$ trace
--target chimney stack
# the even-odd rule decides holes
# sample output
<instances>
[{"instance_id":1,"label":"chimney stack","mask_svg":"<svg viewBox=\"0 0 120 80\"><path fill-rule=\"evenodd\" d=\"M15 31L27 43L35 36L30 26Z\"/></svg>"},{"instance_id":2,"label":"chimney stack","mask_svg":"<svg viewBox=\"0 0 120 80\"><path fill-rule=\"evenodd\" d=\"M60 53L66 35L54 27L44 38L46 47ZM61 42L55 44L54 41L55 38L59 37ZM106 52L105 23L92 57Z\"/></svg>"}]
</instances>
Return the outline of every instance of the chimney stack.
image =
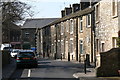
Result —
<instances>
[{"instance_id":1,"label":"chimney stack","mask_svg":"<svg viewBox=\"0 0 120 80\"><path fill-rule=\"evenodd\" d=\"M77 4L73 4L72 7L72 13L74 13L80 10L80 4L76 3Z\"/></svg>"},{"instance_id":2,"label":"chimney stack","mask_svg":"<svg viewBox=\"0 0 120 80\"><path fill-rule=\"evenodd\" d=\"M61 16L64 17L65 15L65 10L62 10L61 12Z\"/></svg>"},{"instance_id":3,"label":"chimney stack","mask_svg":"<svg viewBox=\"0 0 120 80\"><path fill-rule=\"evenodd\" d=\"M87 0L86 2L83 0L81 0L80 3L80 10L84 10L84 9L89 7L91 3L91 0Z\"/></svg>"},{"instance_id":4,"label":"chimney stack","mask_svg":"<svg viewBox=\"0 0 120 80\"><path fill-rule=\"evenodd\" d=\"M71 14L72 12L72 8L70 7L71 8L66 7L65 10L65 16Z\"/></svg>"}]
</instances>

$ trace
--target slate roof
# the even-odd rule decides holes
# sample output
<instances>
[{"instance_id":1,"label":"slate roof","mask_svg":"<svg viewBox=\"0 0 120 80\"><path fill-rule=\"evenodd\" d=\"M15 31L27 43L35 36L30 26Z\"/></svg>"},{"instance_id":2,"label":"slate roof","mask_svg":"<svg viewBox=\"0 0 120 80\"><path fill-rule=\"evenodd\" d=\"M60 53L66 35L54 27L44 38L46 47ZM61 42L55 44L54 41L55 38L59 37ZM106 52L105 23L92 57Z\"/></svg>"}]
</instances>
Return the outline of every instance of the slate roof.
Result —
<instances>
[{"instance_id":1,"label":"slate roof","mask_svg":"<svg viewBox=\"0 0 120 80\"><path fill-rule=\"evenodd\" d=\"M37 18L35 19L27 19L21 28L41 28L45 26L58 19L60 18Z\"/></svg>"},{"instance_id":2,"label":"slate roof","mask_svg":"<svg viewBox=\"0 0 120 80\"><path fill-rule=\"evenodd\" d=\"M62 18L60 18L49 24L45 26L45 27L59 23L70 19L73 18L85 15L94 11L94 7L90 7L92 8L87 8L83 10L78 11L74 13L68 14L70 15L65 16Z\"/></svg>"}]
</instances>

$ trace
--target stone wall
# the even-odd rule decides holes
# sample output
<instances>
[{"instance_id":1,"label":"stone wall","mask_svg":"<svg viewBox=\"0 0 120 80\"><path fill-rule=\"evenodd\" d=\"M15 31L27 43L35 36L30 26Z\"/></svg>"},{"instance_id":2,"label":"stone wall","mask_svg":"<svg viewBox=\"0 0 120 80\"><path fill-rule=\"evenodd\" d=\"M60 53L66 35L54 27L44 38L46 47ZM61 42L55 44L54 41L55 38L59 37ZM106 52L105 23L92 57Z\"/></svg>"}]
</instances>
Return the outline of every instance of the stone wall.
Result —
<instances>
[{"instance_id":1,"label":"stone wall","mask_svg":"<svg viewBox=\"0 0 120 80\"><path fill-rule=\"evenodd\" d=\"M101 66L97 68L97 75L98 77L105 76L120 76L118 72L119 69L120 71L120 48L114 48L110 50L109 51L100 53L101 61Z\"/></svg>"}]
</instances>

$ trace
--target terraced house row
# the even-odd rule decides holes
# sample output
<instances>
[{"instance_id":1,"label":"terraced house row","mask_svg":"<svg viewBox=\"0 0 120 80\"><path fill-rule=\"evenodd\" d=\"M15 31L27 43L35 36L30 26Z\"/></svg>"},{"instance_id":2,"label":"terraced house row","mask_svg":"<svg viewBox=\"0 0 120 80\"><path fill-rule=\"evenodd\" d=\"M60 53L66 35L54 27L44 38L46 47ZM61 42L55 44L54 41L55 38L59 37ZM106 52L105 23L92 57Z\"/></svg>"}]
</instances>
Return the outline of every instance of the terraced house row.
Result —
<instances>
[{"instance_id":1,"label":"terraced house row","mask_svg":"<svg viewBox=\"0 0 120 80\"><path fill-rule=\"evenodd\" d=\"M116 0L107 0L109 1L104 0L94 1L84 2L81 0L80 4L73 4L69 6L71 7L65 7L65 9L61 11L62 18L58 19L51 23L36 30L37 36L37 53L39 53L43 54L43 57L47 57L46 56L50 58L60 59L62 56L62 59L74 60L82 62L86 59L87 59L91 62L93 62L99 66L100 64L99 60L100 58L99 54L102 52L104 52L116 47L117 47L117 42L116 38L118 37L118 32L120 29L120 2Z\"/></svg>"}]
</instances>

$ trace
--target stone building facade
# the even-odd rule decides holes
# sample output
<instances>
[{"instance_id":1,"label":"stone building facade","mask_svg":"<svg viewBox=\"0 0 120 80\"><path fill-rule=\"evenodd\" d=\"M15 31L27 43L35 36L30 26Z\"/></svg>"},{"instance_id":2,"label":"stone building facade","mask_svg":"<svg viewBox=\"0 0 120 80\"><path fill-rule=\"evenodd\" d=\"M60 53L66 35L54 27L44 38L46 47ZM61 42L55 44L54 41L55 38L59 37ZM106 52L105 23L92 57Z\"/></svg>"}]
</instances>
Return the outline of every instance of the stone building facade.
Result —
<instances>
[{"instance_id":1,"label":"stone building facade","mask_svg":"<svg viewBox=\"0 0 120 80\"><path fill-rule=\"evenodd\" d=\"M78 29L79 27L78 31L79 29L78 34L79 38L78 39L79 48L78 51L79 49L80 58L81 60L79 61L84 61L83 57L84 58L85 58L85 54L89 54L90 56L91 52L91 24L90 22L88 26L87 23L88 25L87 21L86 23L88 15L84 15L86 16L81 16L79 19L79 25ZM89 15L90 17L90 14ZM91 20L90 19L90 21L91 21Z\"/></svg>"},{"instance_id":2,"label":"stone building facade","mask_svg":"<svg viewBox=\"0 0 120 80\"><path fill-rule=\"evenodd\" d=\"M107 2L103 0L99 2L96 6L96 16L99 16L97 17L96 18L96 40L100 43L97 43L101 45L98 45L100 50L98 51L101 52L107 51L109 50L114 47L114 48L117 47L116 44L115 38L118 37L118 21L117 6L117 2ZM97 8L98 10L100 12L97 12ZM98 13L100 14L97 14Z\"/></svg>"},{"instance_id":3,"label":"stone building facade","mask_svg":"<svg viewBox=\"0 0 120 80\"><path fill-rule=\"evenodd\" d=\"M93 62L94 59L91 59L95 57L94 56L92 50L94 46L90 44L93 40L93 36L92 38L93 33L92 33L93 28L92 21L93 21L91 16L93 16L94 7L89 8L88 6L83 9L84 10L73 10L77 8L79 5L79 8L78 9L80 9L80 4L75 4L71 6L70 7L68 11L68 8L65 8L65 12L61 15L66 15L61 18L47 25L41 29L40 28L39 32L42 31L43 43L43 48L45 48L45 51L43 51L43 55L44 53L44 52L52 56L53 58L58 59L63 58L61 59L66 59L70 58L70 60L84 61L87 53L90 57L90 61ZM79 31L80 23L80 17L83 17L83 22L82 26L84 31L83 33ZM84 44L82 47L81 44L81 38L83 42L84 40ZM50 33L46 35L43 35L47 32L45 31L50 32ZM84 53L81 53L81 50L84 50ZM50 47L46 49L46 45ZM87 22L87 19L89 19L89 22ZM48 29L46 31L46 28L50 28ZM46 51L50 51L51 52L46 52ZM75 12L71 12L71 10L73 11ZM47 41L48 39L49 41L49 42ZM86 25L89 24L91 25ZM84 49L83 47L84 45ZM67 11L69 12L66 12ZM52 35L49 35L50 34Z\"/></svg>"},{"instance_id":4,"label":"stone building facade","mask_svg":"<svg viewBox=\"0 0 120 80\"><path fill-rule=\"evenodd\" d=\"M59 18L38 18L36 19L27 19L21 28L22 39L22 43L29 43L31 46L31 48L35 48L39 46L35 43L37 42L36 39L36 33L38 37L41 33L41 32L37 34L37 29L39 28L40 29L49 23ZM38 50L39 51L39 47ZM41 52L37 52L39 53Z\"/></svg>"},{"instance_id":5,"label":"stone building facade","mask_svg":"<svg viewBox=\"0 0 120 80\"><path fill-rule=\"evenodd\" d=\"M100 64L100 55L99 57L100 52L104 52L116 47L117 47L116 43L117 43L116 39L118 36L118 32L120 29L119 24L120 26L120 13L119 15L120 10L118 6L119 2L113 2L113 0L111 1L106 2L105 0L100 0L102 1L94 2L80 2L80 4L70 6L70 8L65 8L65 9L61 11L63 17L47 25L39 31L45 30L43 29L47 27L49 27L50 28L46 30L50 32L49 38L48 35L42 37L46 37L47 36L47 39L51 39L49 43L45 41L47 45L48 43L50 47L50 51L51 57L55 58L56 59L61 59L59 58L66 59L75 60L77 61L84 62L85 59L88 59L89 62L93 62L99 66ZM45 44L41 45L44 49L44 45ZM78 9L79 10L74 10L74 9ZM78 7L79 5L79 8L75 8ZM66 12L67 11L69 12Z\"/></svg>"},{"instance_id":6,"label":"stone building facade","mask_svg":"<svg viewBox=\"0 0 120 80\"><path fill-rule=\"evenodd\" d=\"M98 64L99 66L100 64L99 62L100 58L99 53L101 52L105 52L113 48L119 47L117 45L117 40L119 28L119 10L118 3L120 3L116 0L109 0L111 1L107 0L109 1L103 0L99 1L95 6L95 11L96 15L94 16L96 16L95 21L96 28L95 29L95 35L96 35L95 39L96 49L95 48Z\"/></svg>"}]
</instances>

